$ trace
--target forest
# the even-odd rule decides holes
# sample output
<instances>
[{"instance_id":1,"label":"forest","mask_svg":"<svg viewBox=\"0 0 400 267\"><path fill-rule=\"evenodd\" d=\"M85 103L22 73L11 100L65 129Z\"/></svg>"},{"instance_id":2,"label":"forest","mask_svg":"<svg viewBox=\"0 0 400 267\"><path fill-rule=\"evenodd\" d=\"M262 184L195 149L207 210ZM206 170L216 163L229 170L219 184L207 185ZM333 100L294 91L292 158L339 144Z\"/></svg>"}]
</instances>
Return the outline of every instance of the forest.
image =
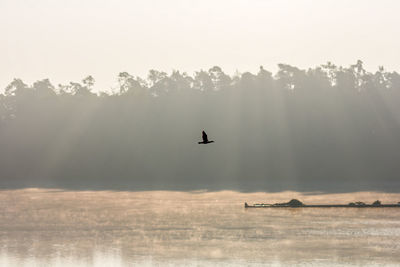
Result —
<instances>
[{"instance_id":1,"label":"forest","mask_svg":"<svg viewBox=\"0 0 400 267\"><path fill-rule=\"evenodd\" d=\"M275 75L261 66L257 74L247 72L228 75L218 66L198 71L191 75L180 71L164 72L150 69L147 77L141 78L126 72L119 73L117 77L118 87L100 92L92 91L96 80L90 75L81 81L55 85L48 79L39 80L31 85L26 84L20 79L13 79L0 96L0 185L1 189L36 187L82 190L178 190L299 191L345 192L369 190L400 193L400 74L380 67L374 72L367 72L360 60L348 67L337 66L330 62L314 68L302 69L286 64L279 64ZM199 145L202 130L206 131L213 144Z\"/></svg>"}]
</instances>

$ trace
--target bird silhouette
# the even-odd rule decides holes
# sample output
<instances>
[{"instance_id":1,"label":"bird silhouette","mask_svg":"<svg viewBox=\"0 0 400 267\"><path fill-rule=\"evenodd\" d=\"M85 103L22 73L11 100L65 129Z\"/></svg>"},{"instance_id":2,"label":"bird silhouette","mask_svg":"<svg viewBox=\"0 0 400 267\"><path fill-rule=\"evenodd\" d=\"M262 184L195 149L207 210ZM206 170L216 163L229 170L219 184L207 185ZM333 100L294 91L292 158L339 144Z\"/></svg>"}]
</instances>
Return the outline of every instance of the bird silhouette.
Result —
<instances>
[{"instance_id":1,"label":"bird silhouette","mask_svg":"<svg viewBox=\"0 0 400 267\"><path fill-rule=\"evenodd\" d=\"M210 140L209 142L208 137L205 131L202 131L202 137L203 141L202 142L198 142L198 144L205 144L212 143L215 141Z\"/></svg>"}]
</instances>

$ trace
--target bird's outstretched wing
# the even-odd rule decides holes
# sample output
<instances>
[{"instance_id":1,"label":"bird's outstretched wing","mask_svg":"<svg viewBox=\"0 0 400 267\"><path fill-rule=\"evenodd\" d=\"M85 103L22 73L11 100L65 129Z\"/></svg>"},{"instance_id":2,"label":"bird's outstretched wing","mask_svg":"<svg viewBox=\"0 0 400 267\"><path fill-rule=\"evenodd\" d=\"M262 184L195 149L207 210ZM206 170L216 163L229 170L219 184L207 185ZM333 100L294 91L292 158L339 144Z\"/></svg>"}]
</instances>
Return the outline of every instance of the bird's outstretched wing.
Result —
<instances>
[{"instance_id":1,"label":"bird's outstretched wing","mask_svg":"<svg viewBox=\"0 0 400 267\"><path fill-rule=\"evenodd\" d=\"M204 132L206 131L202 131L202 136L203 142L207 143L208 142L208 138L206 133Z\"/></svg>"}]
</instances>

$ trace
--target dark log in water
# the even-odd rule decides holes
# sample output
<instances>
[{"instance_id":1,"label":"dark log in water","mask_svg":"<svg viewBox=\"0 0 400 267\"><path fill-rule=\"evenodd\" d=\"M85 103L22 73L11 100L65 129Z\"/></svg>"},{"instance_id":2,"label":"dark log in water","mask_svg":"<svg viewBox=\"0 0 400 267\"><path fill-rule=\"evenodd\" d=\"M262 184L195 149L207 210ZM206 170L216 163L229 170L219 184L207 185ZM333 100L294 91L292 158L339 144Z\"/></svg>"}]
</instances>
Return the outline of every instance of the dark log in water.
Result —
<instances>
[{"instance_id":1,"label":"dark log in water","mask_svg":"<svg viewBox=\"0 0 400 267\"><path fill-rule=\"evenodd\" d=\"M306 205L298 206L282 205L266 204L262 204L246 205L246 202L245 204L245 208L389 208L400 208L400 204L385 204L377 206L378 205L343 205L339 204L323 205Z\"/></svg>"},{"instance_id":2,"label":"dark log in water","mask_svg":"<svg viewBox=\"0 0 400 267\"><path fill-rule=\"evenodd\" d=\"M244 205L245 208L391 208L395 207L396 208L400 208L400 202L396 204L383 204L378 200L371 204L366 204L363 202L354 202L347 204L326 204L308 205L304 204L300 201L296 199L292 199L292 200L286 203L264 204L264 203L249 205L246 202Z\"/></svg>"}]
</instances>

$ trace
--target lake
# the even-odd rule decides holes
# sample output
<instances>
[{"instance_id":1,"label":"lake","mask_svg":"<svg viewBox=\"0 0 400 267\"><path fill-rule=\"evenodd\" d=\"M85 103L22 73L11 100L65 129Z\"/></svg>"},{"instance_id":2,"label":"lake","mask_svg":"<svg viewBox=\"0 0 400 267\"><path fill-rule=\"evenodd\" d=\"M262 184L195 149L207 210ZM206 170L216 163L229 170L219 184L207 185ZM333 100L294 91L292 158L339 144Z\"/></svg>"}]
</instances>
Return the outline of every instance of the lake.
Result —
<instances>
[{"instance_id":1,"label":"lake","mask_svg":"<svg viewBox=\"0 0 400 267\"><path fill-rule=\"evenodd\" d=\"M243 204L286 202L295 197L306 204L345 204L356 201L371 203L379 198L383 204L400 202L400 194L389 194L377 192L363 192L340 194L323 194L319 192L242 193L230 191L212 192L201 191L187 192L154 191L138 192L94 191L68 191L44 189L0 190L0 266L157 266L161 265L204 266L307 266L311 265L318 266L340 265L345 266L398 266L400 262L400 209L394 208L364 209L320 208L245 209Z\"/></svg>"}]
</instances>

